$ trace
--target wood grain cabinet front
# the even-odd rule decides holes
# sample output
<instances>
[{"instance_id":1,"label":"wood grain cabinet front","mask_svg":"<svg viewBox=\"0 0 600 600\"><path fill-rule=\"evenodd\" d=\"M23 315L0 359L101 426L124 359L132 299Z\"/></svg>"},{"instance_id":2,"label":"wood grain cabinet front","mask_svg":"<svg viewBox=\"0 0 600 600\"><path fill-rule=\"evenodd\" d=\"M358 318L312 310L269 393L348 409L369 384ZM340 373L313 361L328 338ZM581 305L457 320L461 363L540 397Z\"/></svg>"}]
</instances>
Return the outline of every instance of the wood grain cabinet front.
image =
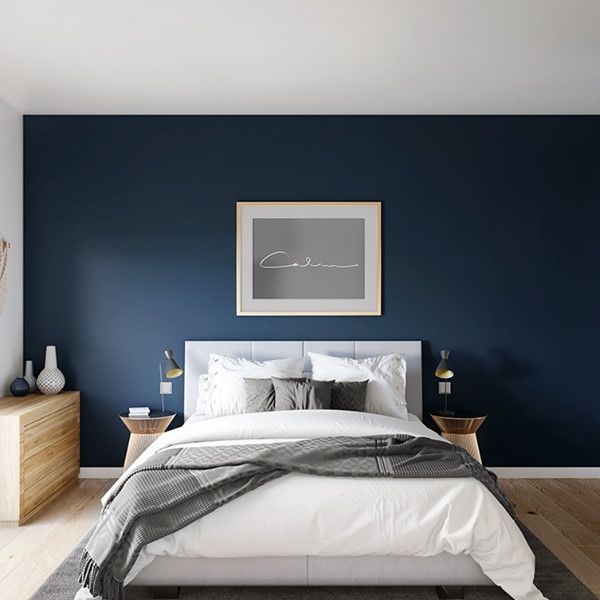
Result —
<instances>
[{"instance_id":1,"label":"wood grain cabinet front","mask_svg":"<svg viewBox=\"0 0 600 600\"><path fill-rule=\"evenodd\" d=\"M8 397L0 401L0 525L21 525L46 507L67 488L77 481L80 465L80 392L63 392L52 396L35 394L22 398Z\"/></svg>"}]
</instances>

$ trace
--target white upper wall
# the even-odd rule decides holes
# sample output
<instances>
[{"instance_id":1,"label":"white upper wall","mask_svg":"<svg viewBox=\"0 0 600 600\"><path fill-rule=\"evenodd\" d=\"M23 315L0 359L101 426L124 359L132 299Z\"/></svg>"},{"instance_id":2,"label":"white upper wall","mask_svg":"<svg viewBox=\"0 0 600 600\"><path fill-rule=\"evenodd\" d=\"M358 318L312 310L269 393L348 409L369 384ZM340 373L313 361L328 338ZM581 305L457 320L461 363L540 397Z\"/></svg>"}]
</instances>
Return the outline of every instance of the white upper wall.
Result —
<instances>
[{"instance_id":1,"label":"white upper wall","mask_svg":"<svg viewBox=\"0 0 600 600\"><path fill-rule=\"evenodd\" d=\"M307 114L600 113L600 0L99 0L10 0L2 3L0 14L0 96L24 113Z\"/></svg>"},{"instance_id":2,"label":"white upper wall","mask_svg":"<svg viewBox=\"0 0 600 600\"><path fill-rule=\"evenodd\" d=\"M6 295L3 309L0 313L0 397L7 395L10 383L14 378L23 374L23 194L22 186L23 178L22 158L23 154L22 114L0 101L0 238L10 242Z\"/></svg>"}]
</instances>

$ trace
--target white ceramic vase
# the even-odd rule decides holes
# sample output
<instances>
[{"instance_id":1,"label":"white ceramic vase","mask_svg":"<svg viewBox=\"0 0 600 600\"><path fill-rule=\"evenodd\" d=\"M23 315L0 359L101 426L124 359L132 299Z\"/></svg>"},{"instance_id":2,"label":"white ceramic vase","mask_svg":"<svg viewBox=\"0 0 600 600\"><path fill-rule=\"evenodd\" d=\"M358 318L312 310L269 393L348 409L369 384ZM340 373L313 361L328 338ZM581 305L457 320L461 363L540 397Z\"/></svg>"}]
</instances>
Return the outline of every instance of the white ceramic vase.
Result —
<instances>
[{"instance_id":1,"label":"white ceramic vase","mask_svg":"<svg viewBox=\"0 0 600 600\"><path fill-rule=\"evenodd\" d=\"M27 382L29 386L29 392L34 393L37 389L36 382L36 378L33 373L33 364L31 360L26 360L25 371L23 377Z\"/></svg>"},{"instance_id":2,"label":"white ceramic vase","mask_svg":"<svg viewBox=\"0 0 600 600\"><path fill-rule=\"evenodd\" d=\"M45 366L38 376L37 381L37 385L40 391L44 394L50 395L57 394L65 387L65 377L57 367L56 346L47 346L46 351Z\"/></svg>"}]
</instances>

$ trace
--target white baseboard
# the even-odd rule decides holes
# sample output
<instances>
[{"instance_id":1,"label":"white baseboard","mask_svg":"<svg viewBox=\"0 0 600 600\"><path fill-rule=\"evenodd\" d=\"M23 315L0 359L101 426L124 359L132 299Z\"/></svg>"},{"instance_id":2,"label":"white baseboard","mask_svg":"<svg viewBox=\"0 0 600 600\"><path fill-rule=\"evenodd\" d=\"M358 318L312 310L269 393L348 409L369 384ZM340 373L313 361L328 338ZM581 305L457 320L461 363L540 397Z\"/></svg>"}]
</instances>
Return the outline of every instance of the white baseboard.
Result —
<instances>
[{"instance_id":1,"label":"white baseboard","mask_svg":"<svg viewBox=\"0 0 600 600\"><path fill-rule=\"evenodd\" d=\"M90 478L95 479L116 479L121 475L123 471L123 467L81 467L80 469L79 478L84 479Z\"/></svg>"},{"instance_id":2,"label":"white baseboard","mask_svg":"<svg viewBox=\"0 0 600 600\"><path fill-rule=\"evenodd\" d=\"M500 478L579 478L583 479L588 478L600 478L600 467L486 467L492 471Z\"/></svg>"},{"instance_id":3,"label":"white baseboard","mask_svg":"<svg viewBox=\"0 0 600 600\"><path fill-rule=\"evenodd\" d=\"M600 467L486 467L495 473L500 478L600 478ZM110 479L117 479L122 473L123 469L120 467L82 467L80 470L79 478Z\"/></svg>"}]
</instances>

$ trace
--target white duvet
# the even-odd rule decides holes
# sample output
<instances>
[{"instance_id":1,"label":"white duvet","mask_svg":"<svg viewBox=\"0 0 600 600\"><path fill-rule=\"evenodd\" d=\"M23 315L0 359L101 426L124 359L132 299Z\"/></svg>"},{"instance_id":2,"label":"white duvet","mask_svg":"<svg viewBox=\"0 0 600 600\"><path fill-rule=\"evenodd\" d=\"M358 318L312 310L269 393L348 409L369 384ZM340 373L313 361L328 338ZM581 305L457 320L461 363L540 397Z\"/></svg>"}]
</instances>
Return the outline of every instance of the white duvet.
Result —
<instances>
[{"instance_id":1,"label":"white duvet","mask_svg":"<svg viewBox=\"0 0 600 600\"><path fill-rule=\"evenodd\" d=\"M248 493L179 531L145 546L126 581L130 581L157 556L200 557L331 556L398 555L431 556L445 551L454 554L469 553L486 575L516 600L540 600L545 598L534 585L534 556L514 521L490 492L475 479L396 479L336 478L290 473ZM236 415L207 420L190 419L184 427L166 433L141 455L132 468L163 448L183 445L238 444L333 436L356 436L405 433L410 435L441 439L415 417L406 420L366 413L321 410L317 411L285 411ZM105 504L112 496L114 485L102 500ZM81 590L77 600L90 596Z\"/></svg>"}]
</instances>

